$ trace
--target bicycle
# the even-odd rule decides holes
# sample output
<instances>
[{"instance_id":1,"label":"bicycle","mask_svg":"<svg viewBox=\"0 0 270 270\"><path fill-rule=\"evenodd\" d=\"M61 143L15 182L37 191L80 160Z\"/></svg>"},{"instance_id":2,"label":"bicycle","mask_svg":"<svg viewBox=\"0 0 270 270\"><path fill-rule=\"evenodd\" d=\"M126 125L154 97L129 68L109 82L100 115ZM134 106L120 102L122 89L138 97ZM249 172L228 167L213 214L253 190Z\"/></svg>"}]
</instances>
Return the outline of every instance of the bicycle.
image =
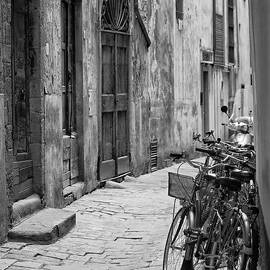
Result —
<instances>
[{"instance_id":1,"label":"bicycle","mask_svg":"<svg viewBox=\"0 0 270 270\"><path fill-rule=\"evenodd\" d=\"M236 167L226 163L230 159L244 166L249 165L245 161L213 149L200 149L196 149L207 154L214 157L216 164L211 167L207 167L207 163L199 166L187 160L190 165L199 169L198 175L194 181L194 187L190 197L183 199L184 205L175 216L169 230L164 253L163 265L163 269L220 269L225 260L226 265L226 269L246 269L247 265L251 266L255 264L256 259L251 253L253 245L252 240L252 232L249 217L241 209L238 199L238 195L242 188L243 178L253 177L244 171L237 172L234 176L241 179L236 179L229 176L228 172ZM206 172L215 170L222 173L218 176L209 176ZM207 183L209 188L204 189L202 183ZM245 253L241 248L245 247Z\"/></svg>"}]
</instances>

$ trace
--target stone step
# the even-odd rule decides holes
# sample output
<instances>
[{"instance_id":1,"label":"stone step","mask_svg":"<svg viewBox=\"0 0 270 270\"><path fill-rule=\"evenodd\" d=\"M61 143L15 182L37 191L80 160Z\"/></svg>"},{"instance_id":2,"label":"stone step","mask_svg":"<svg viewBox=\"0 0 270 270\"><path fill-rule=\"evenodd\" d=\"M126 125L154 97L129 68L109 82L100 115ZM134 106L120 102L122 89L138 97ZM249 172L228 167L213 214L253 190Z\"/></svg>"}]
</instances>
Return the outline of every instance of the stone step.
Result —
<instances>
[{"instance_id":1,"label":"stone step","mask_svg":"<svg viewBox=\"0 0 270 270\"><path fill-rule=\"evenodd\" d=\"M76 224L76 214L72 212L63 209L45 208L32 216L13 228L9 231L8 236L9 240L16 241L20 241L33 242L43 244L47 244L52 243L69 232Z\"/></svg>"}]
</instances>

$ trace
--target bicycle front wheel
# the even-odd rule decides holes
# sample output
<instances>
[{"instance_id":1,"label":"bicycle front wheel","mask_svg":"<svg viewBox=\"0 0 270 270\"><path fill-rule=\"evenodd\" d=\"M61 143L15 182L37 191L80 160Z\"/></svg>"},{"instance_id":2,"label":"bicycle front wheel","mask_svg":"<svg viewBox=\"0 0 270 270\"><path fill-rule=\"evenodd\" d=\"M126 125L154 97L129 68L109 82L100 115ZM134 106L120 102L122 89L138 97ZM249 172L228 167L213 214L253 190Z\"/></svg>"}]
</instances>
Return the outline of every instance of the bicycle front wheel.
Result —
<instances>
[{"instance_id":1,"label":"bicycle front wheel","mask_svg":"<svg viewBox=\"0 0 270 270\"><path fill-rule=\"evenodd\" d=\"M181 269L184 260L185 254L187 237L185 236L184 231L185 230L192 227L194 222L192 212L187 208L181 208L177 213L173 220L169 230L165 247L163 261L163 270Z\"/></svg>"}]
</instances>

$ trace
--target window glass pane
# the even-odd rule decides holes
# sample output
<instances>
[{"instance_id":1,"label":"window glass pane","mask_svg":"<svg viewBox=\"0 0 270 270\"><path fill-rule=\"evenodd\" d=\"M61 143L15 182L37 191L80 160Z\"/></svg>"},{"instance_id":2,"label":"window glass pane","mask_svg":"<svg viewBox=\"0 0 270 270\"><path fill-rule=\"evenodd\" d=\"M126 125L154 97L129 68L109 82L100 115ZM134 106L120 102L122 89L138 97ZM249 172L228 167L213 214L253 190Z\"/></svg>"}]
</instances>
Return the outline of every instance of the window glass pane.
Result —
<instances>
[{"instance_id":1,"label":"window glass pane","mask_svg":"<svg viewBox=\"0 0 270 270\"><path fill-rule=\"evenodd\" d=\"M127 122L126 115L127 115L126 111L121 111L123 112L118 112L118 132L117 136L118 150L118 157L125 156L128 154L127 141L128 143L127 132Z\"/></svg>"},{"instance_id":2,"label":"window glass pane","mask_svg":"<svg viewBox=\"0 0 270 270\"><path fill-rule=\"evenodd\" d=\"M114 60L113 47L104 45L103 47L102 45L102 93L107 94L114 93L114 80L115 82L114 75Z\"/></svg>"}]
</instances>

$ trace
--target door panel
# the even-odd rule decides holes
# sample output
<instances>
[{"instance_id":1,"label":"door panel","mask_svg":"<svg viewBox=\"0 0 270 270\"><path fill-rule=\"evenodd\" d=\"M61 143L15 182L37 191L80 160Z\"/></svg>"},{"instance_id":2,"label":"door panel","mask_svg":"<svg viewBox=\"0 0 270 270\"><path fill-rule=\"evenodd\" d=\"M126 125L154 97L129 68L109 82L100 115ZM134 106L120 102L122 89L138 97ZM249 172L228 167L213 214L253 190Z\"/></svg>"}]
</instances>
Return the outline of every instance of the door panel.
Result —
<instances>
[{"instance_id":1,"label":"door panel","mask_svg":"<svg viewBox=\"0 0 270 270\"><path fill-rule=\"evenodd\" d=\"M33 194L33 163L30 156L29 145L29 137L31 133L30 126L29 110L30 106L29 95L28 76L29 72L28 68L29 64L28 57L29 53L28 39L29 5L28 0L23 0L17 1L13 0L12 3L13 28L12 35L12 78L13 82L12 93L12 103L13 123L13 156L12 168L13 180L11 189L12 191L13 200L16 201L23 199Z\"/></svg>"},{"instance_id":2,"label":"door panel","mask_svg":"<svg viewBox=\"0 0 270 270\"><path fill-rule=\"evenodd\" d=\"M108 33L103 32L101 40L102 40L102 107L102 119L101 123L102 127L101 155L100 176L101 180L118 176L129 171L129 152L128 143L129 139L128 130L128 51L129 37L124 35Z\"/></svg>"}]
</instances>

